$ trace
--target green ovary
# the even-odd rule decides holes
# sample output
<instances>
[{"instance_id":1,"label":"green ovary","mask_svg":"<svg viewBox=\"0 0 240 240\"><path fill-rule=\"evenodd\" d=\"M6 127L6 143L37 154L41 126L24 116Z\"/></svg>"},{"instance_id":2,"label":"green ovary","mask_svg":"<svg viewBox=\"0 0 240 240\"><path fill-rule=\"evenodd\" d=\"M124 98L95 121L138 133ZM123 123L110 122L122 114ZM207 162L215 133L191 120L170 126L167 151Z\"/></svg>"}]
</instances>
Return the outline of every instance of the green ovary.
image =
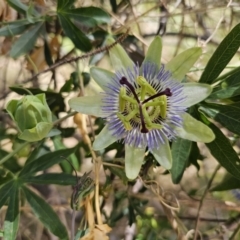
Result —
<instances>
[{"instance_id":1,"label":"green ovary","mask_svg":"<svg viewBox=\"0 0 240 240\"><path fill-rule=\"evenodd\" d=\"M165 95L159 96L152 99L148 101L147 99L157 94L157 91L148 83L144 77L140 76L136 79L138 86L135 90L136 94L138 98L137 100L135 95L130 91L127 92L126 86L121 86L119 97L119 112L116 114L123 124L126 130L130 131L134 126L138 126L142 128L141 122L141 118L140 109L142 112L143 120L148 130L157 129L162 129L162 125L159 123L166 118L167 110L167 96Z\"/></svg>"}]
</instances>

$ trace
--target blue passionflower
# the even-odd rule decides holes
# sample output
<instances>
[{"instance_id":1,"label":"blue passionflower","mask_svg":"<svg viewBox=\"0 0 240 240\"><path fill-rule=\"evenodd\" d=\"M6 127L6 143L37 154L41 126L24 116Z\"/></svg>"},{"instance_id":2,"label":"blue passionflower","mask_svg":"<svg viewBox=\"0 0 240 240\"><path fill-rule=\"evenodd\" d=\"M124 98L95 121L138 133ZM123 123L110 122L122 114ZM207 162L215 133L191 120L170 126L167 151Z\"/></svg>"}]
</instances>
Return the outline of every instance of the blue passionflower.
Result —
<instances>
[{"instance_id":1,"label":"blue passionflower","mask_svg":"<svg viewBox=\"0 0 240 240\"><path fill-rule=\"evenodd\" d=\"M93 144L94 150L101 150L116 141L121 140L125 143L125 171L128 178L132 179L136 178L142 165L146 150L150 151L161 165L167 169L171 169L172 163L172 159L169 141L173 140L178 137L194 141L211 142L215 137L210 128L193 118L186 112L187 108L203 100L211 93L212 89L210 85L197 83L181 83L181 81L192 66L201 54L201 48L192 48L187 50L176 57L164 66L160 64L162 46L160 37L156 37L150 45L144 61L141 66L134 64L120 45L113 48L110 52L111 61L115 69L115 73L96 67L91 67L91 75L98 84L104 91L96 96L90 96L74 98L69 101L69 105L74 109L82 113L104 118L107 124L96 138ZM113 43L111 37L108 43Z\"/></svg>"}]
</instances>

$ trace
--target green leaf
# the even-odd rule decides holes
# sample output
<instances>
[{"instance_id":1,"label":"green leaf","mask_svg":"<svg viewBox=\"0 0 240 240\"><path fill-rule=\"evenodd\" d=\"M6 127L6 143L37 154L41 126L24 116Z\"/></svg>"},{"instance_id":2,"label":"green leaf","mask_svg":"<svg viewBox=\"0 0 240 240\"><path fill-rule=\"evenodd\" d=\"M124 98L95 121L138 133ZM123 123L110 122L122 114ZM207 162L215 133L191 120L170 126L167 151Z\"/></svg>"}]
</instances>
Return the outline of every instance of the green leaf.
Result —
<instances>
[{"instance_id":1,"label":"green leaf","mask_svg":"<svg viewBox=\"0 0 240 240\"><path fill-rule=\"evenodd\" d=\"M29 6L26 5L21 2L22 1L16 0L7 0L8 4L13 8L19 13L26 14L27 10L28 12ZM32 13L35 16L39 16L40 14L34 9L33 8Z\"/></svg>"},{"instance_id":2,"label":"green leaf","mask_svg":"<svg viewBox=\"0 0 240 240\"><path fill-rule=\"evenodd\" d=\"M186 74L198 59L202 53L202 52L201 48L197 47L195 47L186 50L175 57L165 65L166 70L168 70L172 73L172 77L177 80L182 81L184 77Z\"/></svg>"},{"instance_id":3,"label":"green leaf","mask_svg":"<svg viewBox=\"0 0 240 240\"><path fill-rule=\"evenodd\" d=\"M68 80L67 80L60 90L60 93L65 92L70 92L72 89L73 79L71 78Z\"/></svg>"},{"instance_id":4,"label":"green leaf","mask_svg":"<svg viewBox=\"0 0 240 240\"><path fill-rule=\"evenodd\" d=\"M74 240L78 240L82 237L86 235L87 235L87 234L89 231L89 229L81 230L78 229L78 230L74 238Z\"/></svg>"},{"instance_id":5,"label":"green leaf","mask_svg":"<svg viewBox=\"0 0 240 240\"><path fill-rule=\"evenodd\" d=\"M71 39L75 46L77 48L81 50L86 52L91 50L92 46L90 41L83 32L74 25L69 18L71 16L67 16L59 12L58 13L58 17L61 25L65 34Z\"/></svg>"},{"instance_id":6,"label":"green leaf","mask_svg":"<svg viewBox=\"0 0 240 240\"><path fill-rule=\"evenodd\" d=\"M240 24L237 24L223 40L215 51L212 56L208 62L206 67L202 74L200 80L198 81L202 83L206 83L210 84L215 82L217 78L224 69L229 62L240 47Z\"/></svg>"},{"instance_id":7,"label":"green leaf","mask_svg":"<svg viewBox=\"0 0 240 240\"><path fill-rule=\"evenodd\" d=\"M191 153L190 151L189 159L189 163L193 164L199 171L200 167L197 161L197 160L201 160L203 159L201 155L200 156L200 152L198 146L196 142L192 142Z\"/></svg>"},{"instance_id":8,"label":"green leaf","mask_svg":"<svg viewBox=\"0 0 240 240\"><path fill-rule=\"evenodd\" d=\"M41 141L36 143L36 145L35 145L33 150L30 154L25 163L25 165L28 164L33 161L38 157L40 156L38 155L43 155L43 153L41 153L41 152L43 148L44 140Z\"/></svg>"},{"instance_id":9,"label":"green leaf","mask_svg":"<svg viewBox=\"0 0 240 240\"><path fill-rule=\"evenodd\" d=\"M109 23L111 19L109 15L106 12L99 8L95 7L81 7L83 8L67 9L63 9L63 11L61 11L62 14L67 15L71 18L77 21L83 25L85 25L89 27L95 27L98 25L103 24L107 24Z\"/></svg>"},{"instance_id":10,"label":"green leaf","mask_svg":"<svg viewBox=\"0 0 240 240\"><path fill-rule=\"evenodd\" d=\"M21 1L17 0L7 0L8 4L18 12L19 12L23 14L25 14L28 9L28 6L22 3Z\"/></svg>"},{"instance_id":11,"label":"green leaf","mask_svg":"<svg viewBox=\"0 0 240 240\"><path fill-rule=\"evenodd\" d=\"M3 166L12 172L15 173L21 170L21 166L18 163L16 158L12 156L12 157L7 160L9 161L4 162ZM0 149L0 159L1 159L7 155L10 154L10 153L2 149Z\"/></svg>"},{"instance_id":12,"label":"green leaf","mask_svg":"<svg viewBox=\"0 0 240 240\"><path fill-rule=\"evenodd\" d=\"M10 197L12 189L14 188L14 180L12 180L3 185L0 189L0 208L4 205L8 198Z\"/></svg>"},{"instance_id":13,"label":"green leaf","mask_svg":"<svg viewBox=\"0 0 240 240\"><path fill-rule=\"evenodd\" d=\"M198 109L203 112L208 116L212 118L220 123L232 132L238 134L240 134L240 102L236 102L238 103L228 104L230 105L209 104L205 104Z\"/></svg>"},{"instance_id":14,"label":"green leaf","mask_svg":"<svg viewBox=\"0 0 240 240\"><path fill-rule=\"evenodd\" d=\"M64 173L47 173L43 174L35 176L28 176L21 178L21 180L27 183L40 184L48 184L67 185L75 185L77 180L76 178L77 177L70 174Z\"/></svg>"},{"instance_id":15,"label":"green leaf","mask_svg":"<svg viewBox=\"0 0 240 240\"><path fill-rule=\"evenodd\" d=\"M209 99L224 99L229 98L240 95L240 71L238 70L239 71L235 73L226 78L222 83L218 85L214 88L212 93L209 97Z\"/></svg>"},{"instance_id":16,"label":"green leaf","mask_svg":"<svg viewBox=\"0 0 240 240\"><path fill-rule=\"evenodd\" d=\"M44 226L50 230L51 232L62 240L68 239L68 234L66 229L64 225L62 224L57 215L50 206L50 205L45 202L44 200L29 189L26 187L22 188L28 202L37 218L42 222Z\"/></svg>"},{"instance_id":17,"label":"green leaf","mask_svg":"<svg viewBox=\"0 0 240 240\"><path fill-rule=\"evenodd\" d=\"M13 176L11 172L4 167L2 166L0 166L0 182L2 186L13 179Z\"/></svg>"},{"instance_id":18,"label":"green leaf","mask_svg":"<svg viewBox=\"0 0 240 240\"><path fill-rule=\"evenodd\" d=\"M8 209L6 215L6 217L4 223L4 239L7 240L14 240L16 239L19 222L19 195L18 186L16 182L12 185L14 186L11 188L9 204L8 205Z\"/></svg>"},{"instance_id":19,"label":"green leaf","mask_svg":"<svg viewBox=\"0 0 240 240\"><path fill-rule=\"evenodd\" d=\"M214 158L219 162L221 166L225 168L228 172L234 176L235 178L240 179L240 162L239 158L237 154L232 147L229 141L221 131L221 130L212 123L208 122L208 126L212 129L216 137L212 142L206 144ZM204 119L205 123L209 120ZM204 116L201 117L204 118Z\"/></svg>"},{"instance_id":20,"label":"green leaf","mask_svg":"<svg viewBox=\"0 0 240 240\"><path fill-rule=\"evenodd\" d=\"M225 191L235 189L239 189L240 187L240 179L237 179L231 175L227 173L221 182L212 188L211 191Z\"/></svg>"},{"instance_id":21,"label":"green leaf","mask_svg":"<svg viewBox=\"0 0 240 240\"><path fill-rule=\"evenodd\" d=\"M69 162L67 162L70 161L73 166L75 170L79 170L79 162L75 154L71 154L68 159L68 160L69 161L66 160L61 162L60 165L63 171L67 173L72 173L73 169ZM66 149L67 149L65 145L62 142L61 138L60 137L56 137L52 139L54 144L55 150Z\"/></svg>"},{"instance_id":22,"label":"green leaf","mask_svg":"<svg viewBox=\"0 0 240 240\"><path fill-rule=\"evenodd\" d=\"M52 166L52 165L57 164L62 161L67 157L73 153L75 152L76 148L71 148L67 149L64 149L49 153L46 154L26 164L23 168L19 175L19 177L23 177L34 174L34 173L47 169Z\"/></svg>"},{"instance_id":23,"label":"green leaf","mask_svg":"<svg viewBox=\"0 0 240 240\"><path fill-rule=\"evenodd\" d=\"M57 3L57 10L59 10L69 8L74 4L75 0L58 0Z\"/></svg>"},{"instance_id":24,"label":"green leaf","mask_svg":"<svg viewBox=\"0 0 240 240\"><path fill-rule=\"evenodd\" d=\"M32 25L27 19L21 19L21 20L10 22L8 23L4 26L0 28L0 36L8 36L6 37L14 36L20 34L25 31L28 27Z\"/></svg>"},{"instance_id":25,"label":"green leaf","mask_svg":"<svg viewBox=\"0 0 240 240\"><path fill-rule=\"evenodd\" d=\"M112 173L116 176L118 176L121 180L122 182L126 184L128 181L128 177L127 179L126 174L124 170L120 168L108 166L105 167L108 168L111 172Z\"/></svg>"},{"instance_id":26,"label":"green leaf","mask_svg":"<svg viewBox=\"0 0 240 240\"><path fill-rule=\"evenodd\" d=\"M39 22L41 23L38 23L32 27L27 31L23 34L21 36L14 44L10 52L10 56L14 58L16 58L20 56L29 52L34 46L36 41L42 30L43 22Z\"/></svg>"},{"instance_id":27,"label":"green leaf","mask_svg":"<svg viewBox=\"0 0 240 240\"><path fill-rule=\"evenodd\" d=\"M188 166L189 158L191 150L192 142L192 141L187 140L179 138L177 140L172 143L172 160L173 158L172 166L171 170L170 170L172 178L173 183L178 184L181 180L186 167Z\"/></svg>"}]
</instances>

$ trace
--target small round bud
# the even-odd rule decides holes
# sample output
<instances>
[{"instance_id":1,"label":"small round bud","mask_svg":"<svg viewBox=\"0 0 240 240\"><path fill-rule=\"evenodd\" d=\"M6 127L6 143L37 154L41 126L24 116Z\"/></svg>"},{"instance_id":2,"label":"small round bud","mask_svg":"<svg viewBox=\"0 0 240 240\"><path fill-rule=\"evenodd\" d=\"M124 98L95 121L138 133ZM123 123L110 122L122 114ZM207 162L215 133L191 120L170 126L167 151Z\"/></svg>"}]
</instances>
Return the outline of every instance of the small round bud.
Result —
<instances>
[{"instance_id":1,"label":"small round bud","mask_svg":"<svg viewBox=\"0 0 240 240\"><path fill-rule=\"evenodd\" d=\"M18 137L23 140L31 142L38 141L46 137L50 131L52 127L52 116L51 111L48 106L46 101L45 94L39 94L37 95L28 95L19 100L12 100L7 103L6 109L9 114L15 123L19 131Z\"/></svg>"}]
</instances>

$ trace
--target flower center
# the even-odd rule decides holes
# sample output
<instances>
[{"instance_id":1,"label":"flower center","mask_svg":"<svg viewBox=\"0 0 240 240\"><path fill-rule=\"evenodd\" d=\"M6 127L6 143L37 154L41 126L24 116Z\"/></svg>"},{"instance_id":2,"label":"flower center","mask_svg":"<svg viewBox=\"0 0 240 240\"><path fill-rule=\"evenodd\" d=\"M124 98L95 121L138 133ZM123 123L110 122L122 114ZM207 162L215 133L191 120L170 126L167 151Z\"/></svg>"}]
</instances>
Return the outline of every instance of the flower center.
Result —
<instances>
[{"instance_id":1,"label":"flower center","mask_svg":"<svg viewBox=\"0 0 240 240\"><path fill-rule=\"evenodd\" d=\"M158 92L150 85L144 77L139 76L136 81L138 85L137 89L124 77L121 78L120 81L121 86L119 96L119 111L117 114L118 117L124 125L126 130L130 130L133 128L140 128L142 133L146 133L153 129L162 129L162 121L166 118L167 112L167 97L172 96L172 94L169 88L166 88L164 91Z\"/></svg>"}]
</instances>

